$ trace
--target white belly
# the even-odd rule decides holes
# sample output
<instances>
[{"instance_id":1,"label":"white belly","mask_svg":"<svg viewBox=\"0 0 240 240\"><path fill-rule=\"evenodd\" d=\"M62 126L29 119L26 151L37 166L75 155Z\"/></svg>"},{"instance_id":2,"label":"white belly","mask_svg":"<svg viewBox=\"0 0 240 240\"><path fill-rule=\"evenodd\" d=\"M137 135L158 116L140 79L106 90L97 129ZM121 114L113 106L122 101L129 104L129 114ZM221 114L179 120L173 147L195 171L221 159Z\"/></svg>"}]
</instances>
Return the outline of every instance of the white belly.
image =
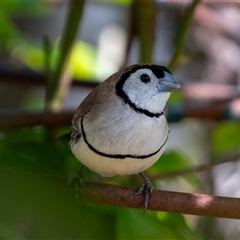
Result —
<instances>
[{"instance_id":1,"label":"white belly","mask_svg":"<svg viewBox=\"0 0 240 240\"><path fill-rule=\"evenodd\" d=\"M165 144L158 153L148 158L143 159L135 158L127 158L123 159L109 158L101 156L90 150L89 148L83 140L81 140L72 146L72 151L77 159L84 165L93 171L101 175L106 177L110 177L118 175L130 175L139 173L145 170L155 163L159 158L162 154L165 149Z\"/></svg>"}]
</instances>

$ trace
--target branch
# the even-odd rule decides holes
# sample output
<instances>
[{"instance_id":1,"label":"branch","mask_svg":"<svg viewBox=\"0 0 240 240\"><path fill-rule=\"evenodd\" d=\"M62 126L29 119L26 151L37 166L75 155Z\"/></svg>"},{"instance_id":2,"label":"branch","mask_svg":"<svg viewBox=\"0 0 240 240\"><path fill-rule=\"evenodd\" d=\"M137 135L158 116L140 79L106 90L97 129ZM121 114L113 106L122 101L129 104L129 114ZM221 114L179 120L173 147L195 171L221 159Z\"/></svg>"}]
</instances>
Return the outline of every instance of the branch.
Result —
<instances>
[{"instance_id":1,"label":"branch","mask_svg":"<svg viewBox=\"0 0 240 240\"><path fill-rule=\"evenodd\" d=\"M21 85L24 85L28 87L32 87L45 86L47 81L47 76L45 73L41 72L34 71L28 68L16 68L12 65L10 63L2 64L0 61L0 73L1 79L0 77L0 82L6 84L12 83L16 84L20 82L21 82ZM72 86L90 87L92 88L97 86L100 83L96 82L96 79L95 79L77 79L73 78L72 81Z\"/></svg>"},{"instance_id":2,"label":"branch","mask_svg":"<svg viewBox=\"0 0 240 240\"><path fill-rule=\"evenodd\" d=\"M227 218L240 219L240 198L235 198L215 196L200 194L185 193L165 191L158 190L154 190L149 200L149 206L147 210L172 212L177 213L194 215ZM82 186L79 190L79 193L83 202L87 202L99 204L110 205L122 207L126 207L142 209L143 207L143 195L136 195L136 188L119 186L113 185L84 182Z\"/></svg>"},{"instance_id":3,"label":"branch","mask_svg":"<svg viewBox=\"0 0 240 240\"><path fill-rule=\"evenodd\" d=\"M189 82L181 83L181 88L180 92L184 98L190 101L194 100L203 102L215 102L213 103L232 100L240 97L240 92L237 87L237 85L231 84L207 82L202 83L202 82L195 83ZM34 87L46 85L46 81L47 77L46 74L39 72L33 71L29 69L25 68L17 69L13 66L9 64L4 64L6 65L0 63L0 82L6 84L13 83L18 85L20 81L22 85ZM92 88L97 86L100 82L96 82L96 79L76 79L72 78L72 85L82 87L88 87Z\"/></svg>"},{"instance_id":4,"label":"branch","mask_svg":"<svg viewBox=\"0 0 240 240\"><path fill-rule=\"evenodd\" d=\"M168 66L168 68L172 71L174 71L178 66L180 64L182 52L184 51L185 41L186 35L188 31L191 24L194 13L196 8L200 2L200 0L193 0L189 7L187 9L181 23L175 45L175 49L171 60Z\"/></svg>"},{"instance_id":5,"label":"branch","mask_svg":"<svg viewBox=\"0 0 240 240\"><path fill-rule=\"evenodd\" d=\"M42 125L50 127L59 127L65 125L71 126L71 121L74 111L67 111L58 113L50 112L35 112L19 111L21 110L15 111L7 111L1 110L0 113L0 130L5 130L16 129L26 127L31 127L35 126Z\"/></svg>"},{"instance_id":6,"label":"branch","mask_svg":"<svg viewBox=\"0 0 240 240\"><path fill-rule=\"evenodd\" d=\"M148 62L152 62L152 58L153 48L155 40L155 26L156 10L156 6L155 1L151 0L145 1L134 0L132 4L131 12L132 14L132 19L131 24L134 26L130 26L133 28L135 34L139 41L139 47L140 53L139 62L145 63Z\"/></svg>"},{"instance_id":7,"label":"branch","mask_svg":"<svg viewBox=\"0 0 240 240\"><path fill-rule=\"evenodd\" d=\"M0 110L0 130L6 130L26 127L30 127L40 125L44 125L50 127L59 127L65 125L70 126L74 110L63 111L58 113L48 112L32 112L17 110ZM221 104L208 106L197 108L181 105L173 105L168 107L167 112L167 118L169 123L178 122L185 118L194 118L206 120L212 120L216 121L223 120L235 120L240 118L240 111L239 107L240 99L231 101L229 105Z\"/></svg>"}]
</instances>

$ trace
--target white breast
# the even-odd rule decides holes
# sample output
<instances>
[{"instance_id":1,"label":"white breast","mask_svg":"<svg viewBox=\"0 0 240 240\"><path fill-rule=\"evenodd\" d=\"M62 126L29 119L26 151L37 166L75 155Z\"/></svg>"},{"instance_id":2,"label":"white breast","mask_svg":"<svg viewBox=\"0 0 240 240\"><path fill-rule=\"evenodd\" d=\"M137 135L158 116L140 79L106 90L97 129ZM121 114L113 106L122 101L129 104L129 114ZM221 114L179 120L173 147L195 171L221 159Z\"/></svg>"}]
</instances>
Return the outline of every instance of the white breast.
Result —
<instances>
[{"instance_id":1,"label":"white breast","mask_svg":"<svg viewBox=\"0 0 240 240\"><path fill-rule=\"evenodd\" d=\"M81 137L81 140L71 147L73 152L77 159L87 167L103 176L128 175L139 173L145 170L158 160L164 150L168 134L168 126L164 115L159 118L151 118L133 111L123 111L121 115L121 107L119 107L120 112L113 111L113 114L99 115L96 117L90 114L85 115L83 125L87 140L95 149L106 154L113 155L119 154L124 155L148 155L159 150L155 155L143 159L137 158L130 158L118 159L101 156L90 149Z\"/></svg>"},{"instance_id":2,"label":"white breast","mask_svg":"<svg viewBox=\"0 0 240 240\"><path fill-rule=\"evenodd\" d=\"M88 114L84 117L83 125L86 136L89 143L96 149L107 154L120 154L143 155L147 155L157 151L165 140L168 133L168 125L164 115L158 118L153 117L153 118L146 116L147 115L137 113L133 110L127 111L123 108L119 107L119 112L114 111L105 115L104 114L96 116L92 113Z\"/></svg>"}]
</instances>

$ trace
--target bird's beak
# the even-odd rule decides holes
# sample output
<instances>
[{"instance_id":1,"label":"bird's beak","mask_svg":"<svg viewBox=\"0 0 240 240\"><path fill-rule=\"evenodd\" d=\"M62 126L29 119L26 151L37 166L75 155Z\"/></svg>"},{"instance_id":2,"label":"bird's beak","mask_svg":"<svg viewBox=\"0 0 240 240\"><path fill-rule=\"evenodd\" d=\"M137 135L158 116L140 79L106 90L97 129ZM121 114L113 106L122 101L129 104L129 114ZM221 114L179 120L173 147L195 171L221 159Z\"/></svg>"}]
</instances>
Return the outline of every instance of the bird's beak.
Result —
<instances>
[{"instance_id":1,"label":"bird's beak","mask_svg":"<svg viewBox=\"0 0 240 240\"><path fill-rule=\"evenodd\" d=\"M164 74L165 76L163 78L159 79L158 90L161 92L171 92L173 90L181 87L179 83L175 80L171 74L165 71L164 70Z\"/></svg>"}]
</instances>

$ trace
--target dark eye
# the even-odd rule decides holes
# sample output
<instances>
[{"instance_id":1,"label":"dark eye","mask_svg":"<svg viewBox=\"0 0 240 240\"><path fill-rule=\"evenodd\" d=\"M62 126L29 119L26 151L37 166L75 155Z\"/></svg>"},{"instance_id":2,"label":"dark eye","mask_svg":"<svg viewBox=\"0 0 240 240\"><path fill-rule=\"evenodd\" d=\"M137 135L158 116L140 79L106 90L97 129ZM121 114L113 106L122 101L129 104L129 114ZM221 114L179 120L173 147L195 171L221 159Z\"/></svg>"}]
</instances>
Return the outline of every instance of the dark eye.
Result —
<instances>
[{"instance_id":1,"label":"dark eye","mask_svg":"<svg viewBox=\"0 0 240 240\"><path fill-rule=\"evenodd\" d=\"M146 83L150 81L150 77L146 74L142 74L140 78L142 82Z\"/></svg>"}]
</instances>

